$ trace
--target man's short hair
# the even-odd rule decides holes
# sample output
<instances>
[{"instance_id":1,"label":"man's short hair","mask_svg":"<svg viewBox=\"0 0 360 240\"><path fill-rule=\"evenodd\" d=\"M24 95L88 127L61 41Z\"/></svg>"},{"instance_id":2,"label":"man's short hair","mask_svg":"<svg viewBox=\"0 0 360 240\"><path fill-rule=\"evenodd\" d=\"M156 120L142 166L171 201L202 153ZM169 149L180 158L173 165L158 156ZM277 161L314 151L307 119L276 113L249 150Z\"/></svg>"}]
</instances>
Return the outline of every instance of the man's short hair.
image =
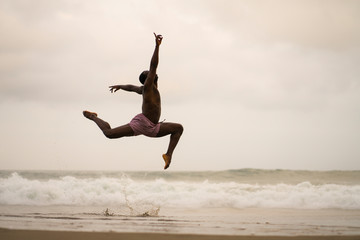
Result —
<instances>
[{"instance_id":1,"label":"man's short hair","mask_svg":"<svg viewBox=\"0 0 360 240\"><path fill-rule=\"evenodd\" d=\"M149 71L146 70L142 72L139 77L139 81L143 84L144 84L146 79L149 72ZM158 79L158 75L156 74L154 81L155 85L156 84Z\"/></svg>"}]
</instances>

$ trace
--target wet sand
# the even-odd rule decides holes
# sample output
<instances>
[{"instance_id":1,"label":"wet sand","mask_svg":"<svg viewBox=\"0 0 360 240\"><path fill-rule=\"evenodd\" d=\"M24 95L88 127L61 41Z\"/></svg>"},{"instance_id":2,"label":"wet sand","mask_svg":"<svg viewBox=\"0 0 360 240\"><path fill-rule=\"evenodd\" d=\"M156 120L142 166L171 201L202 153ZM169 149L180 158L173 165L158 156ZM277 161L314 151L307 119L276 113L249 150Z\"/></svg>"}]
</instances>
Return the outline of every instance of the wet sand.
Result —
<instances>
[{"instance_id":1,"label":"wet sand","mask_svg":"<svg viewBox=\"0 0 360 240\"><path fill-rule=\"evenodd\" d=\"M73 240L83 239L90 240L111 240L116 239L139 240L145 239L150 240L177 240L181 239L194 240L215 240L219 239L226 240L231 240L235 239L242 240L314 240L356 240L360 239L360 235L348 236L338 236L340 235L332 236L286 236L236 236L214 235L178 234L154 233L128 233L106 232L84 232L62 231L52 231L30 230L20 230L0 229L0 239L7 240L23 239L32 240L44 240L51 239L56 240L60 239Z\"/></svg>"},{"instance_id":2,"label":"wet sand","mask_svg":"<svg viewBox=\"0 0 360 240\"><path fill-rule=\"evenodd\" d=\"M360 210L345 210L333 209L317 210L273 209L161 209L161 214L154 216L139 216L117 212L113 213L113 209L120 209L116 207L109 209L109 215L104 214L104 208L100 206L17 206L0 206L0 229L27 230L61 232L93 232L102 233L117 232L121 235L123 233L139 233L160 234L172 234L186 236L195 234L200 235L221 236L219 235L236 236L330 236L360 236Z\"/></svg>"}]
</instances>

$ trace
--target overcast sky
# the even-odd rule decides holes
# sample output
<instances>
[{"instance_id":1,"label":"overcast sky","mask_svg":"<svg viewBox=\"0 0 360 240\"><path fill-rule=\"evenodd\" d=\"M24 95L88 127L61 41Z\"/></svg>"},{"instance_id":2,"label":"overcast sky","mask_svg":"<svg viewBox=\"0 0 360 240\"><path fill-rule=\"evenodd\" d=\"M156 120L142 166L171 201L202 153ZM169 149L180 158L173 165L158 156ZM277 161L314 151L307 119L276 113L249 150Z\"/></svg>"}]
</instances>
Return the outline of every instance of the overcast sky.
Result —
<instances>
[{"instance_id":1,"label":"overcast sky","mask_svg":"<svg viewBox=\"0 0 360 240\"><path fill-rule=\"evenodd\" d=\"M112 140L105 138L94 123L83 117L82 110L94 111L114 127L128 123L135 115L141 112L141 95L119 91L114 94L109 93L108 86L115 84L139 84L138 77L141 71L148 69L155 44L153 32L164 35L158 68L159 88L162 98L162 119L183 124L185 131L174 153L170 171L187 170L218 170L248 168L278 169L337 170L360 170L360 1L332 0L287 1L159 0L120 1L116 0L92 1L59 0L55 1L39 0L1 0L0 5L0 109L1 116L0 135L0 169L103 170L162 170L164 164L161 155L166 152L169 137L158 139L141 136Z\"/></svg>"}]
</instances>

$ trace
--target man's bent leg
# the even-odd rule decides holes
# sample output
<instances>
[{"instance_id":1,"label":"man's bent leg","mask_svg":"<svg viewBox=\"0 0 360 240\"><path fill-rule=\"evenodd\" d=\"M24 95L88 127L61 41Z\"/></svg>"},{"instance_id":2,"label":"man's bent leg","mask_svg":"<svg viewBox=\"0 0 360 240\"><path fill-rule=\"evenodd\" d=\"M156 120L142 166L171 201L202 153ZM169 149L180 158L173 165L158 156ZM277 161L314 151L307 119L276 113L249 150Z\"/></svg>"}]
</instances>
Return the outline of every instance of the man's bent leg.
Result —
<instances>
[{"instance_id":1,"label":"man's bent leg","mask_svg":"<svg viewBox=\"0 0 360 240\"><path fill-rule=\"evenodd\" d=\"M107 138L111 138L111 139L115 138L119 138L127 136L132 136L135 134L134 133L129 124L124 125L116 128L111 128L110 124L103 120L97 117L97 114L92 112L86 111L84 111L83 114L85 117L95 122L97 125L102 131Z\"/></svg>"},{"instance_id":2,"label":"man's bent leg","mask_svg":"<svg viewBox=\"0 0 360 240\"><path fill-rule=\"evenodd\" d=\"M163 158L165 162L164 170L165 169L167 169L170 165L172 157L173 152L183 132L183 128L181 124L173 123L163 123L160 125L160 129L157 135L157 137L162 137L171 134L170 139L170 140L167 152L163 154Z\"/></svg>"},{"instance_id":3,"label":"man's bent leg","mask_svg":"<svg viewBox=\"0 0 360 240\"><path fill-rule=\"evenodd\" d=\"M134 136L134 132L132 128L131 128L129 124L125 124L125 125L103 131L106 137L110 138L111 139L117 138L126 137Z\"/></svg>"}]
</instances>

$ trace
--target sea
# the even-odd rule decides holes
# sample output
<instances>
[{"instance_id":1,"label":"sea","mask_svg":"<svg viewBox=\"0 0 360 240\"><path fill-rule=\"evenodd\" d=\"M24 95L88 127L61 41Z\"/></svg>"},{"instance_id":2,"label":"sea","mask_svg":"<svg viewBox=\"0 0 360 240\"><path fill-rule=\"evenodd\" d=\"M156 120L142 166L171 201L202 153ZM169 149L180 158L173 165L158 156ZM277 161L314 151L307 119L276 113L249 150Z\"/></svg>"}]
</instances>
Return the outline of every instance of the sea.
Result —
<instances>
[{"instance_id":1,"label":"sea","mask_svg":"<svg viewBox=\"0 0 360 240\"><path fill-rule=\"evenodd\" d=\"M73 231L95 231L172 233L183 234L294 236L313 235L360 235L360 171L319 171L244 169L235 170L187 172L161 171L139 172L118 171L0 171L0 228Z\"/></svg>"}]
</instances>

